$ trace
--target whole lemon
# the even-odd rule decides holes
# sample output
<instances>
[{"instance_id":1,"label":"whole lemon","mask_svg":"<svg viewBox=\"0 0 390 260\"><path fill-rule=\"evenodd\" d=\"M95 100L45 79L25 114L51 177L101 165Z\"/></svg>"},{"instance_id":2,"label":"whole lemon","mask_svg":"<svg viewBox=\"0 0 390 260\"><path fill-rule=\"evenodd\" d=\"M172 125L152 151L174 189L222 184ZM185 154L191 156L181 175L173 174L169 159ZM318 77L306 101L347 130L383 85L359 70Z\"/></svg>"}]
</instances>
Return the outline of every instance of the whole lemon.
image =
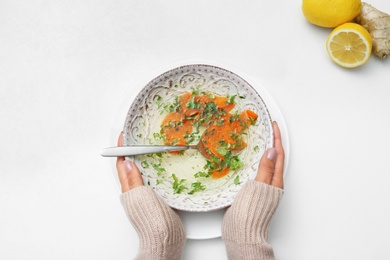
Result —
<instances>
[{"instance_id":1,"label":"whole lemon","mask_svg":"<svg viewBox=\"0 0 390 260\"><path fill-rule=\"evenodd\" d=\"M304 15L309 22L318 26L332 28L353 20L360 12L362 3L361 4L361 0L302 0L302 10Z\"/></svg>"}]
</instances>

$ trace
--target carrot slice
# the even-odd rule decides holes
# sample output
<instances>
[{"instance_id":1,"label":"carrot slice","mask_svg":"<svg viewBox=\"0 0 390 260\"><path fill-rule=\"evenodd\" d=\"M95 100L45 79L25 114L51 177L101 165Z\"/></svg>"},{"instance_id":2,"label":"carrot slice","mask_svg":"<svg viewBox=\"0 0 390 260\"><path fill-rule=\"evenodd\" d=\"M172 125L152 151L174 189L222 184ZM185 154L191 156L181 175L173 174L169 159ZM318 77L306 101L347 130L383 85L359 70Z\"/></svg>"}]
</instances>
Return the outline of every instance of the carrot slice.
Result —
<instances>
[{"instance_id":1,"label":"carrot slice","mask_svg":"<svg viewBox=\"0 0 390 260\"><path fill-rule=\"evenodd\" d=\"M258 115L254 112L251 110L246 110L244 111L249 119L256 120L258 117Z\"/></svg>"},{"instance_id":2,"label":"carrot slice","mask_svg":"<svg viewBox=\"0 0 390 260\"><path fill-rule=\"evenodd\" d=\"M199 102L204 105L205 104L211 101L210 97L206 95L202 94L204 95L197 96L193 99L198 102Z\"/></svg>"},{"instance_id":3,"label":"carrot slice","mask_svg":"<svg viewBox=\"0 0 390 260\"><path fill-rule=\"evenodd\" d=\"M188 103L191 101L199 103L200 107L201 105L200 101L197 99L198 97L199 96L193 97L192 92L186 92L180 96L178 100L181 104L181 110L186 117L191 117L201 112L200 108L202 107L196 108L190 108L188 107Z\"/></svg>"},{"instance_id":4,"label":"carrot slice","mask_svg":"<svg viewBox=\"0 0 390 260\"><path fill-rule=\"evenodd\" d=\"M180 96L179 96L178 100L181 105L181 111L185 114L188 108L187 109L187 104L189 100L190 100L192 96L191 92L187 92L185 93Z\"/></svg>"},{"instance_id":5,"label":"carrot slice","mask_svg":"<svg viewBox=\"0 0 390 260\"><path fill-rule=\"evenodd\" d=\"M232 131L233 131L238 134L242 134L245 130L249 128L249 127L252 123L252 121L257 119L258 117L258 115L254 112L250 110L245 110L240 114L238 118L231 123L232 127Z\"/></svg>"},{"instance_id":6,"label":"carrot slice","mask_svg":"<svg viewBox=\"0 0 390 260\"><path fill-rule=\"evenodd\" d=\"M227 102L228 99L226 97L220 96L215 96L212 101L215 103L218 108L222 108L228 105L230 104L228 103Z\"/></svg>"},{"instance_id":7,"label":"carrot slice","mask_svg":"<svg viewBox=\"0 0 390 260\"><path fill-rule=\"evenodd\" d=\"M228 104L228 105L222 108L226 113L230 112L235 106L234 104Z\"/></svg>"},{"instance_id":8,"label":"carrot slice","mask_svg":"<svg viewBox=\"0 0 390 260\"><path fill-rule=\"evenodd\" d=\"M176 112L172 112L172 113L167 114L163 120L161 126L164 127L169 127L173 125L174 124L178 124L181 120L182 122L183 117L180 113Z\"/></svg>"},{"instance_id":9,"label":"carrot slice","mask_svg":"<svg viewBox=\"0 0 390 260\"><path fill-rule=\"evenodd\" d=\"M208 128L207 128L203 134L202 135L202 141L203 145L211 154L216 156L223 161L224 157L224 156L219 153L216 148L219 146L219 142L221 141L220 130L221 127L216 126L212 126Z\"/></svg>"},{"instance_id":10,"label":"carrot slice","mask_svg":"<svg viewBox=\"0 0 390 260\"><path fill-rule=\"evenodd\" d=\"M221 178L225 176L229 173L230 169L231 168L225 168L221 170L213 170L211 176L212 178L217 179Z\"/></svg>"},{"instance_id":11,"label":"carrot slice","mask_svg":"<svg viewBox=\"0 0 390 260\"><path fill-rule=\"evenodd\" d=\"M184 137L186 134L190 134L192 131L192 127L191 122L187 120L183 120L183 116L179 113L175 112L172 112L167 115L164 119L161 126L162 128L162 133L165 134L166 138L164 142L165 145L185 145L186 141Z\"/></svg>"}]
</instances>

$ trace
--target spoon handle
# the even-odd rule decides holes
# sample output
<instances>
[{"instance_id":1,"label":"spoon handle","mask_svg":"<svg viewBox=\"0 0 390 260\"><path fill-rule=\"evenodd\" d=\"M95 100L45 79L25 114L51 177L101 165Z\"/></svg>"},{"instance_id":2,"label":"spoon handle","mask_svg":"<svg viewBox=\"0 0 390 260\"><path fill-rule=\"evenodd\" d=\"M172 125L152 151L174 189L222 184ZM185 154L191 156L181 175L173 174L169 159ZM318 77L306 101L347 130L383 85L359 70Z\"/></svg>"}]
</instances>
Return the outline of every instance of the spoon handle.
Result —
<instances>
[{"instance_id":1,"label":"spoon handle","mask_svg":"<svg viewBox=\"0 0 390 260\"><path fill-rule=\"evenodd\" d=\"M131 145L133 146L116 147L112 147L106 148L101 150L100 154L104 157L112 157L125 156L138 155L149 154L165 152L176 151L186 150L189 149L189 146L161 146L155 145L157 146L149 145Z\"/></svg>"}]
</instances>

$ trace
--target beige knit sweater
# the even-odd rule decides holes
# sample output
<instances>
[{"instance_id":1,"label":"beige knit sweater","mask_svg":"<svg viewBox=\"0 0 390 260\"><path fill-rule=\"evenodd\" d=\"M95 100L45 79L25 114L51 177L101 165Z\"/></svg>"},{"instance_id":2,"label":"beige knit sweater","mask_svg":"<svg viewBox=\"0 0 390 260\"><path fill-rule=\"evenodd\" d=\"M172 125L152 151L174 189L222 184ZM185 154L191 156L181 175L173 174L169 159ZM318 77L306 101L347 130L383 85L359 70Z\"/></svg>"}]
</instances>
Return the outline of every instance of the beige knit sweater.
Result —
<instances>
[{"instance_id":1,"label":"beige knit sweater","mask_svg":"<svg viewBox=\"0 0 390 260\"><path fill-rule=\"evenodd\" d=\"M263 260L274 259L274 255L271 246L267 243L268 235L268 231L271 219L277 207L284 190L256 181L248 181L243 187L237 195L232 206L226 212L223 220L222 229L222 237L225 241L228 257L230 259L252 259Z\"/></svg>"},{"instance_id":2,"label":"beige knit sweater","mask_svg":"<svg viewBox=\"0 0 390 260\"><path fill-rule=\"evenodd\" d=\"M267 242L269 224L284 191L257 181L248 181L239 192L233 204L226 212L223 220L222 229L222 237L225 241L228 258L233 260L240 259L273 259L274 255L271 247ZM138 234L140 239L140 244L137 259L162 260L172 260L181 259L185 243L185 233L183 224L176 212L172 209L149 187L142 186L136 188L121 195L121 201L127 215Z\"/></svg>"},{"instance_id":3,"label":"beige knit sweater","mask_svg":"<svg viewBox=\"0 0 390 260\"><path fill-rule=\"evenodd\" d=\"M152 188L145 186L140 186L129 191L121 195L121 202L130 221L139 235L140 243L137 259L148 260L172 260L181 259L185 243L185 232L183 224L178 214L171 208L154 192Z\"/></svg>"}]
</instances>

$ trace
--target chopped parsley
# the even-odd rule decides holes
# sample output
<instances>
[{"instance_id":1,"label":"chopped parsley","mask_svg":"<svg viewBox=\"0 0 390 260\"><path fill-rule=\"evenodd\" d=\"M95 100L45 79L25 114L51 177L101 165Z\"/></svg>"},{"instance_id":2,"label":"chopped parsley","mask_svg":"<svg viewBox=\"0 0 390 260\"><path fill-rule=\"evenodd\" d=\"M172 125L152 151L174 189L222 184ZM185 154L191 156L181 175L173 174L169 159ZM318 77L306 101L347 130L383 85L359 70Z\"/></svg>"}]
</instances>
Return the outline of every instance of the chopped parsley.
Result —
<instances>
[{"instance_id":1,"label":"chopped parsley","mask_svg":"<svg viewBox=\"0 0 390 260\"><path fill-rule=\"evenodd\" d=\"M195 174L194 175L195 178L201 178L199 177L209 178L210 176L210 172L204 172L200 171Z\"/></svg>"},{"instance_id":2,"label":"chopped parsley","mask_svg":"<svg viewBox=\"0 0 390 260\"><path fill-rule=\"evenodd\" d=\"M234 96L229 96L231 97L227 96L227 98L228 98L226 102L229 104L234 104L235 100L235 99L237 95L232 95Z\"/></svg>"},{"instance_id":3,"label":"chopped parsley","mask_svg":"<svg viewBox=\"0 0 390 260\"><path fill-rule=\"evenodd\" d=\"M177 175L173 174L172 175L173 181L174 179L173 186L174 194L180 194L183 190L188 189L185 185L186 181L187 180L183 179L179 180L176 176Z\"/></svg>"},{"instance_id":4,"label":"chopped parsley","mask_svg":"<svg viewBox=\"0 0 390 260\"><path fill-rule=\"evenodd\" d=\"M157 95L156 99L156 103L158 106L159 109L161 107L162 97L158 95Z\"/></svg>"},{"instance_id":5,"label":"chopped parsley","mask_svg":"<svg viewBox=\"0 0 390 260\"><path fill-rule=\"evenodd\" d=\"M194 100L191 100L186 103L186 107L192 109L199 109L201 105L201 103Z\"/></svg>"},{"instance_id":6,"label":"chopped parsley","mask_svg":"<svg viewBox=\"0 0 390 260\"><path fill-rule=\"evenodd\" d=\"M241 184L240 183L240 180L239 175L237 175L234 180L234 184L237 185Z\"/></svg>"},{"instance_id":7,"label":"chopped parsley","mask_svg":"<svg viewBox=\"0 0 390 260\"><path fill-rule=\"evenodd\" d=\"M196 182L192 183L191 188L193 189L189 192L187 193L191 195L194 194L196 192L205 190L206 189L204 185L202 185L202 183L198 181L199 182Z\"/></svg>"},{"instance_id":8,"label":"chopped parsley","mask_svg":"<svg viewBox=\"0 0 390 260\"><path fill-rule=\"evenodd\" d=\"M147 168L149 168L149 163L146 161L142 161L141 164L142 167L146 169Z\"/></svg>"},{"instance_id":9,"label":"chopped parsley","mask_svg":"<svg viewBox=\"0 0 390 260\"><path fill-rule=\"evenodd\" d=\"M161 167L161 158L158 163L152 163L152 166L155 171L156 171L158 176L159 176L163 173L166 172L165 168Z\"/></svg>"}]
</instances>

